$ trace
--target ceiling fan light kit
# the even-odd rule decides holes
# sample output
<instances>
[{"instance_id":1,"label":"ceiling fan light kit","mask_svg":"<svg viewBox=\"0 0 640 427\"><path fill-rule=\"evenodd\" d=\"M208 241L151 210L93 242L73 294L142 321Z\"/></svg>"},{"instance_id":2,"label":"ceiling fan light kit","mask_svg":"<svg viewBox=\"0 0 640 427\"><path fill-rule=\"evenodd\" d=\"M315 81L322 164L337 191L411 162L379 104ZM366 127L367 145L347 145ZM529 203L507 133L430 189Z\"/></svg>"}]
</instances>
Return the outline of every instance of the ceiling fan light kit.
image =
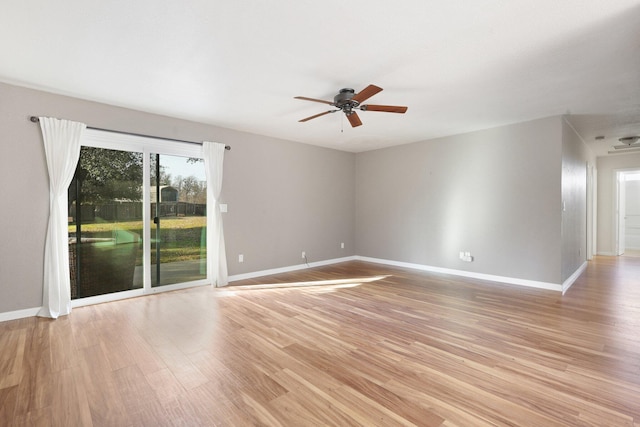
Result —
<instances>
[{"instance_id":1,"label":"ceiling fan light kit","mask_svg":"<svg viewBox=\"0 0 640 427\"><path fill-rule=\"evenodd\" d=\"M303 100L322 103L330 105L336 109L327 111L299 120L299 122L305 122L327 114L334 113L340 111L344 113L349 121L352 127L363 125L356 111L356 110L367 111L389 112L402 114L406 112L409 107L403 106L398 106L376 105L370 104L364 105L361 103L384 89L374 85L369 85L357 94L352 88L342 88L334 98L333 102L312 98L300 96L296 96L295 99Z\"/></svg>"}]
</instances>

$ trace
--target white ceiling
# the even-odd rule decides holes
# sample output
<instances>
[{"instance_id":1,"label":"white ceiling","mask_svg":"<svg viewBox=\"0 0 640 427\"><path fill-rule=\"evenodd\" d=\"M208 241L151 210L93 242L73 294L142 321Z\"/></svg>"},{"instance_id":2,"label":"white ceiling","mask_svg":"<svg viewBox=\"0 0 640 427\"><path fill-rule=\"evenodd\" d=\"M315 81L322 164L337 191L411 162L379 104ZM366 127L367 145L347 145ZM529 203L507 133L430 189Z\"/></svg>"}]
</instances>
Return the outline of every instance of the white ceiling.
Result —
<instances>
[{"instance_id":1,"label":"white ceiling","mask_svg":"<svg viewBox=\"0 0 640 427\"><path fill-rule=\"evenodd\" d=\"M466 132L555 115L567 114L571 123L598 154L604 155L620 136L640 135L640 0L440 0L339 0L218 1L210 0L101 0L27 0L4 2L0 16L0 81L254 133L355 152ZM376 104L408 105L405 115L375 112L359 112L363 125L352 129L342 113L328 115L300 124L297 120L329 109L323 104L292 99L297 95L331 100L340 88L351 87L358 91L372 83L385 89L367 101ZM605 142L595 143L596 135L605 135Z\"/></svg>"}]
</instances>

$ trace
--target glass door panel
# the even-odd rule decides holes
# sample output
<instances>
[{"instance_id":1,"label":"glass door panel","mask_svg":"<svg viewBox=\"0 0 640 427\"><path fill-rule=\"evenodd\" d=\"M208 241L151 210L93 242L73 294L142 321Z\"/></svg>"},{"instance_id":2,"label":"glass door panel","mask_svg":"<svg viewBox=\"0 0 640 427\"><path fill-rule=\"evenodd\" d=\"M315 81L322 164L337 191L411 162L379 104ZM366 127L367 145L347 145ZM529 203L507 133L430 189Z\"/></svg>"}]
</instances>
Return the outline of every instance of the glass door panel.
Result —
<instances>
[{"instance_id":1,"label":"glass door panel","mask_svg":"<svg viewBox=\"0 0 640 427\"><path fill-rule=\"evenodd\" d=\"M142 244L143 216L142 188L143 180L143 153L132 152L82 146L79 162L72 182L69 188L69 258L72 299L100 295L143 287L142 261L143 257Z\"/></svg>"},{"instance_id":2,"label":"glass door panel","mask_svg":"<svg viewBox=\"0 0 640 427\"><path fill-rule=\"evenodd\" d=\"M150 153L150 189L151 219L150 224L151 246L151 283L152 287L206 279L206 178L202 159L160 154Z\"/></svg>"}]
</instances>

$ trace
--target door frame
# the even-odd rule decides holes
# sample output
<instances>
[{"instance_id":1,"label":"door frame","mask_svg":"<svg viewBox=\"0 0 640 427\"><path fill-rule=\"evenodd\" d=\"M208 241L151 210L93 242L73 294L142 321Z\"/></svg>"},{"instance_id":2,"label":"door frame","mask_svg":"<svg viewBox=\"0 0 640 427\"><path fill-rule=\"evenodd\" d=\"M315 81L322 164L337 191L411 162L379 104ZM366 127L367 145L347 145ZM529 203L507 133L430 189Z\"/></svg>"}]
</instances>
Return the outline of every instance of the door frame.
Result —
<instances>
[{"instance_id":1,"label":"door frame","mask_svg":"<svg viewBox=\"0 0 640 427\"><path fill-rule=\"evenodd\" d=\"M587 162L587 216L586 220L587 228L587 234L586 238L587 244L586 260L592 260L596 252L597 220L597 170L594 164Z\"/></svg>"},{"instance_id":2,"label":"door frame","mask_svg":"<svg viewBox=\"0 0 640 427\"><path fill-rule=\"evenodd\" d=\"M143 288L72 300L72 307L76 307L112 301L148 294L171 291L198 286L210 285L210 272L207 270L207 278L190 282L151 287L151 229L149 225L152 220L150 209L150 153L188 157L203 158L202 148L201 144L175 141L169 141L158 138L92 129L86 129L80 145L99 148L143 153L143 207L142 211L143 219Z\"/></svg>"},{"instance_id":3,"label":"door frame","mask_svg":"<svg viewBox=\"0 0 640 427\"><path fill-rule=\"evenodd\" d=\"M624 218L625 212L620 212L625 209L626 199L625 190L620 186L621 179L624 183L624 175L632 173L640 173L640 168L636 167L631 168L623 168L613 170L613 213L612 217L613 222L612 235L614 254L618 256L622 255L625 250L625 239L624 235L625 231L625 222Z\"/></svg>"}]
</instances>

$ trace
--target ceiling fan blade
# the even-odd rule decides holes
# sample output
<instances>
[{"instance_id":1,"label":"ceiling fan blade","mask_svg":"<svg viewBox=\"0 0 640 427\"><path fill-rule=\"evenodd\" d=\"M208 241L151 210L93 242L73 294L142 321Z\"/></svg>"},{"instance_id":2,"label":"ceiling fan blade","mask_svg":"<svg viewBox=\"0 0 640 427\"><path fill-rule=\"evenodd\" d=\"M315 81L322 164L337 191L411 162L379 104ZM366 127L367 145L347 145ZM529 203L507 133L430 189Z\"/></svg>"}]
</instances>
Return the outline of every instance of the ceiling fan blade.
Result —
<instances>
[{"instance_id":1,"label":"ceiling fan blade","mask_svg":"<svg viewBox=\"0 0 640 427\"><path fill-rule=\"evenodd\" d=\"M305 122L327 114L332 113L340 110L328 110L330 111L323 112L306 118L299 120L299 122Z\"/></svg>"},{"instance_id":2,"label":"ceiling fan blade","mask_svg":"<svg viewBox=\"0 0 640 427\"><path fill-rule=\"evenodd\" d=\"M355 111L352 112L347 114L346 114L349 121L352 127L356 127L362 125L362 123L359 117Z\"/></svg>"},{"instance_id":3,"label":"ceiling fan blade","mask_svg":"<svg viewBox=\"0 0 640 427\"><path fill-rule=\"evenodd\" d=\"M363 105L359 108L364 111L375 111L384 112L401 113L405 113L409 107L403 106L398 106L376 105Z\"/></svg>"},{"instance_id":4,"label":"ceiling fan blade","mask_svg":"<svg viewBox=\"0 0 640 427\"><path fill-rule=\"evenodd\" d=\"M377 86L373 85L369 85L364 89L360 92L353 96L352 100L359 102L357 103L362 103L362 102L383 90L383 89Z\"/></svg>"},{"instance_id":5,"label":"ceiling fan blade","mask_svg":"<svg viewBox=\"0 0 640 427\"><path fill-rule=\"evenodd\" d=\"M333 102L317 99L307 97L297 96L293 98L296 99L297 99L310 101L324 103L330 105L334 105L334 103Z\"/></svg>"}]
</instances>

